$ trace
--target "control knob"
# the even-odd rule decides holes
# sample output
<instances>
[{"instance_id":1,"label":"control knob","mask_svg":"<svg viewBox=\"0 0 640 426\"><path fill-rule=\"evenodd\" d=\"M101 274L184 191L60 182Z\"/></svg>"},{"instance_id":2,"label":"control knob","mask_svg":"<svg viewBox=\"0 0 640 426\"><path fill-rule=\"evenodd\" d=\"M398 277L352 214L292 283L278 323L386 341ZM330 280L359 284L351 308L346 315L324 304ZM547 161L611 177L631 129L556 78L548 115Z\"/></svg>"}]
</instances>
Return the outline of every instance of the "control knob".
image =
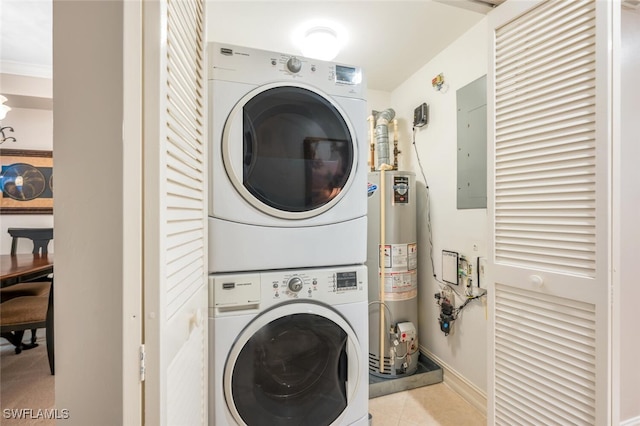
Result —
<instances>
[{"instance_id":1,"label":"control knob","mask_svg":"<svg viewBox=\"0 0 640 426\"><path fill-rule=\"evenodd\" d=\"M291 291L295 292L299 292L303 287L303 281L298 277L294 277L290 279L288 283L288 287Z\"/></svg>"},{"instance_id":2,"label":"control knob","mask_svg":"<svg viewBox=\"0 0 640 426\"><path fill-rule=\"evenodd\" d=\"M302 67L302 62L296 57L291 57L287 60L286 65L288 70L293 73L296 73L300 71Z\"/></svg>"}]
</instances>

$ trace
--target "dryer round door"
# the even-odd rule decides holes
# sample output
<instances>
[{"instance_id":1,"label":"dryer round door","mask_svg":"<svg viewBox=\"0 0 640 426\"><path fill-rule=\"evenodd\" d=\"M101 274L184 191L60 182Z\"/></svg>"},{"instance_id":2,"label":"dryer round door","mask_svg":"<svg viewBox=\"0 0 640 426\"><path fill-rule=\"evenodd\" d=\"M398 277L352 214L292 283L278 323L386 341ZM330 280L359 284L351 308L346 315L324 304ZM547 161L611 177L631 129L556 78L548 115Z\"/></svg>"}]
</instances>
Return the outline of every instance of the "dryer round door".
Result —
<instances>
[{"instance_id":1,"label":"dryer round door","mask_svg":"<svg viewBox=\"0 0 640 426\"><path fill-rule=\"evenodd\" d=\"M357 142L355 132L339 105L328 96L309 86L290 84L274 84L258 87L246 95L234 106L225 124L222 137L222 148L223 160L227 174L236 189L246 201L264 213L284 219L304 219L318 215L334 206L348 190L356 170L357 162Z\"/></svg>"},{"instance_id":2,"label":"dryer round door","mask_svg":"<svg viewBox=\"0 0 640 426\"><path fill-rule=\"evenodd\" d=\"M235 421L241 425L252 425L261 424L278 426L297 425L333 425L344 411L360 385L359 370L362 354L354 331L345 319L337 312L324 305L306 302L291 302L266 311L251 322L241 333L231 349L224 371L224 392L227 405Z\"/></svg>"}]
</instances>

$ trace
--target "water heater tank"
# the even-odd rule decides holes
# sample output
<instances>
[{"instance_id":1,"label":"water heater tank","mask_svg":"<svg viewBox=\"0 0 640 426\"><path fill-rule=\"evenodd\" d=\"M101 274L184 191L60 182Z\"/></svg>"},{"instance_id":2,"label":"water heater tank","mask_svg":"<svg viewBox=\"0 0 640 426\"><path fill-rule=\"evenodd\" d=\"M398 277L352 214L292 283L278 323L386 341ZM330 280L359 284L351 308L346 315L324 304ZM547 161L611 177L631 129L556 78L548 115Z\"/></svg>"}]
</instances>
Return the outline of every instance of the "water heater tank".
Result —
<instances>
[{"instance_id":1,"label":"water heater tank","mask_svg":"<svg viewBox=\"0 0 640 426\"><path fill-rule=\"evenodd\" d=\"M417 240L415 174L411 172L397 171L369 172L368 181L368 247L367 254L369 301L369 361L370 373L382 377L393 378L412 374L417 370L419 357L417 334L418 315L417 282ZM384 228L384 276L381 280L381 244L382 228ZM410 334L406 332L409 323L415 326ZM383 314L384 326L380 321L381 309ZM381 295L380 282L383 282L384 290ZM384 201L380 198L384 186ZM382 357L384 367L379 366ZM384 172L384 182L380 181ZM384 224L380 223L384 215Z\"/></svg>"}]
</instances>

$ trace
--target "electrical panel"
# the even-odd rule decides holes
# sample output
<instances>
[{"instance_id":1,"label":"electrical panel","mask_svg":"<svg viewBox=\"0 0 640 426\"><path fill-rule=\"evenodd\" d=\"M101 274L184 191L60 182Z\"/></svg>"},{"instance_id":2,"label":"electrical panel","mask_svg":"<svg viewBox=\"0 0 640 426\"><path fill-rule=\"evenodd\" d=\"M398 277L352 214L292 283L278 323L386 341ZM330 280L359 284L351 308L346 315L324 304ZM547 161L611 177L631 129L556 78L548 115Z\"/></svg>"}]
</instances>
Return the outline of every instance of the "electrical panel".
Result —
<instances>
[{"instance_id":1,"label":"electrical panel","mask_svg":"<svg viewBox=\"0 0 640 426\"><path fill-rule=\"evenodd\" d=\"M457 106L457 209L474 209L487 208L487 110L486 75L456 91Z\"/></svg>"}]
</instances>

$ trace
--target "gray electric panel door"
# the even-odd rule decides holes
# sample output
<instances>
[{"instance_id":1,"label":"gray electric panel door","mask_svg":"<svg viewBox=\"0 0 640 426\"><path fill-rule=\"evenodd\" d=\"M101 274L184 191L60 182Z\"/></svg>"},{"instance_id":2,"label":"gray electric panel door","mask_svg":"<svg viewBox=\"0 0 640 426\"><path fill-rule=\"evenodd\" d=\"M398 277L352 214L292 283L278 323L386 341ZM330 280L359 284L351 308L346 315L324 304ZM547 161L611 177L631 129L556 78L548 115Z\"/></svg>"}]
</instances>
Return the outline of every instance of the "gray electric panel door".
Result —
<instances>
[{"instance_id":1,"label":"gray electric panel door","mask_svg":"<svg viewBox=\"0 0 640 426\"><path fill-rule=\"evenodd\" d=\"M464 209L487 208L487 108L486 85L486 75L456 91L457 104L457 209Z\"/></svg>"}]
</instances>

